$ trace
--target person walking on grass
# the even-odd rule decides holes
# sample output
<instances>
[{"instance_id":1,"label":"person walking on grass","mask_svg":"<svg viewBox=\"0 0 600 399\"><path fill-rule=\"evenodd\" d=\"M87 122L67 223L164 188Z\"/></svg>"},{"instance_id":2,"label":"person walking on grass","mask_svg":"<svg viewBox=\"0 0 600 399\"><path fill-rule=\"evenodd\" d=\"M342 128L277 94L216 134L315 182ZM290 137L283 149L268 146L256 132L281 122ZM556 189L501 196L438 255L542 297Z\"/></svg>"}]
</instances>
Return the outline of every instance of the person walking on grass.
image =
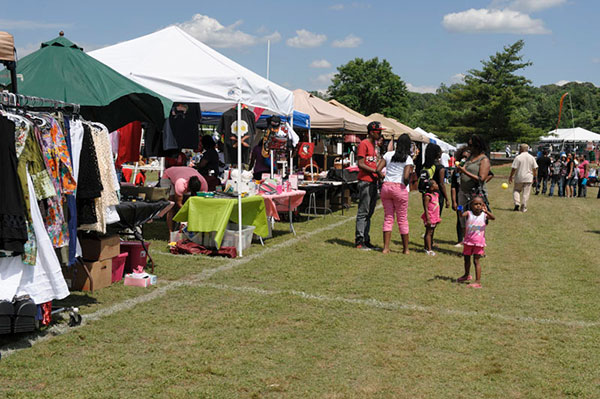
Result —
<instances>
[{"instance_id":1,"label":"person walking on grass","mask_svg":"<svg viewBox=\"0 0 600 399\"><path fill-rule=\"evenodd\" d=\"M379 176L377 172L378 159L377 156L376 144L380 138L383 128L379 122L374 121L369 123L367 127L368 133L368 139L362 140L359 145L357 154L359 171L358 180L359 204L356 218L355 245L357 249L368 250L375 249L370 240L370 222L376 206L378 195L378 184Z\"/></svg>"},{"instance_id":2,"label":"person walking on grass","mask_svg":"<svg viewBox=\"0 0 600 399\"><path fill-rule=\"evenodd\" d=\"M547 188L547 184L549 175L549 171L551 163L551 159L548 156L548 151L543 149L542 155L537 161L538 167L537 180L535 192L535 195L538 195L540 192L540 185L542 185L542 191L541 189L542 194L546 194Z\"/></svg>"},{"instance_id":3,"label":"person walking on grass","mask_svg":"<svg viewBox=\"0 0 600 399\"><path fill-rule=\"evenodd\" d=\"M436 254L433 250L433 243L435 228L441 222L440 213L439 186L435 180L432 179L427 182L426 191L423 195L423 204L424 212L421 217L425 225L424 245L425 253L431 256L436 256Z\"/></svg>"},{"instance_id":4,"label":"person walking on grass","mask_svg":"<svg viewBox=\"0 0 600 399\"><path fill-rule=\"evenodd\" d=\"M589 163L587 159L587 155L580 155L578 168L579 170L578 194L578 197L586 197L587 193L587 182L589 175Z\"/></svg>"},{"instance_id":5,"label":"person walking on grass","mask_svg":"<svg viewBox=\"0 0 600 399\"><path fill-rule=\"evenodd\" d=\"M485 255L484 249L486 245L485 231L488 220L495 220L495 218L489 210L481 196L475 196L471 202L470 209L461 214L466 220L466 231L463 243L464 243L463 252L465 273L456 280L459 282L464 282L473 280L470 274L471 264L471 257L473 257L473 262L476 272L476 280L467 286L471 288L481 288L481 257Z\"/></svg>"},{"instance_id":6,"label":"person walking on grass","mask_svg":"<svg viewBox=\"0 0 600 399\"><path fill-rule=\"evenodd\" d=\"M386 172L381 190L381 198L384 209L383 238L384 244L383 253L389 253L391 237L395 215L402 240L403 254L408 254L409 235L409 225L407 216L409 196L408 184L414 165L410 155L411 151L411 142L410 138L407 134L403 134L398 139L396 145L396 150L387 152L379 162L377 171L380 176L384 167L386 168Z\"/></svg>"},{"instance_id":7,"label":"person walking on grass","mask_svg":"<svg viewBox=\"0 0 600 399\"><path fill-rule=\"evenodd\" d=\"M535 179L537 172L538 166L534 157L528 153L529 146L526 144L520 144L520 154L514 159L508 182L512 185L514 176L513 197L515 206L513 210L516 211L527 212L527 204L530 194L532 185Z\"/></svg>"}]
</instances>

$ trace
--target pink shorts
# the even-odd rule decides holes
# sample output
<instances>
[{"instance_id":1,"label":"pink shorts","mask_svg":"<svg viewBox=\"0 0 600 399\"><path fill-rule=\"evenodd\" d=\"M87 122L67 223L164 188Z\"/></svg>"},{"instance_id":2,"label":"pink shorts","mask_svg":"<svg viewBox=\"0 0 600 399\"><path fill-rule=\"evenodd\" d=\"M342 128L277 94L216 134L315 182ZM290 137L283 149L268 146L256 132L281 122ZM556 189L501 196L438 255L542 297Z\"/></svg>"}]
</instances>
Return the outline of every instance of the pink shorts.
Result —
<instances>
[{"instance_id":1,"label":"pink shorts","mask_svg":"<svg viewBox=\"0 0 600 399\"><path fill-rule=\"evenodd\" d=\"M463 250L463 255L469 256L472 255L478 255L482 256L485 255L484 248L484 247L477 246L471 245L464 245Z\"/></svg>"}]
</instances>

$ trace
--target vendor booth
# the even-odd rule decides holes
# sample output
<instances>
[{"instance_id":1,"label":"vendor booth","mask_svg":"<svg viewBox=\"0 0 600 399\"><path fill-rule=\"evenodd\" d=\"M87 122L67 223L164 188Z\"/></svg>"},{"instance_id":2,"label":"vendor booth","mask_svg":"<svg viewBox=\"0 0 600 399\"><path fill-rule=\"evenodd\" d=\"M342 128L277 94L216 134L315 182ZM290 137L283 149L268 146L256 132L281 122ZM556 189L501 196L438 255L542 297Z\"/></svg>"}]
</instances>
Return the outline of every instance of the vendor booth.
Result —
<instances>
[{"instance_id":1,"label":"vendor booth","mask_svg":"<svg viewBox=\"0 0 600 399\"><path fill-rule=\"evenodd\" d=\"M293 113L294 107L293 93L234 62L188 34L175 25L150 34L91 52L90 55L113 68L122 74L176 102L193 103L199 104L203 113L212 112L222 113L217 123L217 131L224 136L226 160L237 165L235 191L238 195L237 220L244 220L242 216L242 200L243 182L242 163L247 160L249 153L249 143L252 143L256 120L255 116L264 110L264 114L289 116L291 126L295 126ZM239 223L239 255L242 255L242 224ZM210 209L201 209L195 206L195 212L205 212ZM237 136L237 143L230 139Z\"/></svg>"},{"instance_id":2,"label":"vendor booth","mask_svg":"<svg viewBox=\"0 0 600 399\"><path fill-rule=\"evenodd\" d=\"M418 127L414 129L415 131L429 137L431 143L437 144L441 147L442 151L447 153L449 152L453 152L457 150L457 147L446 142L440 139L435 134L427 132L419 127Z\"/></svg>"}]
</instances>

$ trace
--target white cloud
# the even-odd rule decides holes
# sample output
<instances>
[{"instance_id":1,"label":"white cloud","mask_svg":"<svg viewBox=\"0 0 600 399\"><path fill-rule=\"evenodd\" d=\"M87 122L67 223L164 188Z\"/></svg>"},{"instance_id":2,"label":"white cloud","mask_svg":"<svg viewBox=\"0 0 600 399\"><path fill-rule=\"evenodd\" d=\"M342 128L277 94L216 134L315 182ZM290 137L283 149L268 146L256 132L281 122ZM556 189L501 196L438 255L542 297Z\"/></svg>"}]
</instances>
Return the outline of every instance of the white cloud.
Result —
<instances>
[{"instance_id":1,"label":"white cloud","mask_svg":"<svg viewBox=\"0 0 600 399\"><path fill-rule=\"evenodd\" d=\"M501 10L479 9L471 9L461 12L448 14L444 16L442 23L445 29L451 32L466 33L501 33L524 34L547 34L551 32L544 27L543 21L539 19L532 19L529 15L516 11L507 9Z\"/></svg>"},{"instance_id":2,"label":"white cloud","mask_svg":"<svg viewBox=\"0 0 600 399\"><path fill-rule=\"evenodd\" d=\"M243 21L238 21L231 25L227 26L222 25L218 20L201 14L195 14L191 20L176 25L181 28L192 36L208 45L218 48L238 48L251 46L266 42L267 39L276 42L281 40L281 35L277 32L261 37L255 36L244 32L238 29Z\"/></svg>"},{"instance_id":3,"label":"white cloud","mask_svg":"<svg viewBox=\"0 0 600 399\"><path fill-rule=\"evenodd\" d=\"M555 7L566 3L568 0L493 0L489 8L492 9L508 9L525 12L526 13L540 11L546 9Z\"/></svg>"},{"instance_id":4,"label":"white cloud","mask_svg":"<svg viewBox=\"0 0 600 399\"><path fill-rule=\"evenodd\" d=\"M464 80L466 75L462 73L458 73L452 76L451 75L450 82L451 84L464 83Z\"/></svg>"},{"instance_id":5,"label":"white cloud","mask_svg":"<svg viewBox=\"0 0 600 399\"><path fill-rule=\"evenodd\" d=\"M318 76L314 79L312 79L314 83L317 83L323 85L329 85L336 74L335 72L331 72L333 73L322 74Z\"/></svg>"},{"instance_id":6,"label":"white cloud","mask_svg":"<svg viewBox=\"0 0 600 399\"><path fill-rule=\"evenodd\" d=\"M413 85L410 83L406 83L407 90L411 92L422 93L436 93L437 87L433 86L417 86Z\"/></svg>"},{"instance_id":7,"label":"white cloud","mask_svg":"<svg viewBox=\"0 0 600 399\"><path fill-rule=\"evenodd\" d=\"M0 28L3 30L21 30L44 29L61 29L73 26L72 24L60 23L46 23L27 20L10 20L0 19Z\"/></svg>"},{"instance_id":8,"label":"white cloud","mask_svg":"<svg viewBox=\"0 0 600 399\"><path fill-rule=\"evenodd\" d=\"M332 47L345 48L353 48L357 47L362 43L362 39L352 34L350 34L345 38L341 40L337 40L333 41L332 46Z\"/></svg>"},{"instance_id":9,"label":"white cloud","mask_svg":"<svg viewBox=\"0 0 600 399\"><path fill-rule=\"evenodd\" d=\"M322 45L327 39L326 35L322 34L313 33L305 29L301 29L296 31L297 36L287 39L286 44L291 47L300 48L307 48L318 47Z\"/></svg>"},{"instance_id":10,"label":"white cloud","mask_svg":"<svg viewBox=\"0 0 600 399\"><path fill-rule=\"evenodd\" d=\"M563 86L569 83L578 83L580 84L584 82L576 80L574 81L565 80L561 80L555 83L555 85L559 86Z\"/></svg>"},{"instance_id":11,"label":"white cloud","mask_svg":"<svg viewBox=\"0 0 600 399\"><path fill-rule=\"evenodd\" d=\"M336 11L340 11L344 9L344 5L342 4L337 4L330 6L329 9Z\"/></svg>"},{"instance_id":12,"label":"white cloud","mask_svg":"<svg viewBox=\"0 0 600 399\"><path fill-rule=\"evenodd\" d=\"M331 68L331 66L332 66L330 62L324 59L320 59L322 60L315 60L308 66L311 68Z\"/></svg>"}]
</instances>

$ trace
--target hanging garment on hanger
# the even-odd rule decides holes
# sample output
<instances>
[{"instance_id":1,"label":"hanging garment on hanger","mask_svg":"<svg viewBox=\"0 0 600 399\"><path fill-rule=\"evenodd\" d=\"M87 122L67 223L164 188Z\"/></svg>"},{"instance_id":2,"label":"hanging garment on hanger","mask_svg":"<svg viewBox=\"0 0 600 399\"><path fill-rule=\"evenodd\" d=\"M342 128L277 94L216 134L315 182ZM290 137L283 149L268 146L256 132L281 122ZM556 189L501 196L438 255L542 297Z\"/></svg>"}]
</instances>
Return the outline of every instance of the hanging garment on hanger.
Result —
<instances>
[{"instance_id":1,"label":"hanging garment on hanger","mask_svg":"<svg viewBox=\"0 0 600 399\"><path fill-rule=\"evenodd\" d=\"M66 142L63 131L60 127L58 121L48 114L41 113L34 116L46 122L46 123L40 126L40 144L46 165L58 196L47 199L47 211L44 220L50 237L55 248L60 248L68 245L69 241L68 226L63 207L63 195L74 194L76 189L76 184L73 174L69 151Z\"/></svg>"},{"instance_id":2,"label":"hanging garment on hanger","mask_svg":"<svg viewBox=\"0 0 600 399\"><path fill-rule=\"evenodd\" d=\"M140 145L142 134L142 127L140 121L134 121L123 127L118 130L118 155L116 163L119 168L123 163L132 162L138 162L140 154ZM111 141L111 150L113 144Z\"/></svg>"},{"instance_id":3,"label":"hanging garment on hanger","mask_svg":"<svg viewBox=\"0 0 600 399\"><path fill-rule=\"evenodd\" d=\"M195 151L198 149L199 139L199 126L201 119L201 112L199 104L195 103L174 103L169 117L169 125L173 136L177 144L177 149L190 149Z\"/></svg>"},{"instance_id":4,"label":"hanging garment on hanger","mask_svg":"<svg viewBox=\"0 0 600 399\"><path fill-rule=\"evenodd\" d=\"M0 300L12 301L15 296L29 295L35 304L39 304L54 300L63 299L69 295L69 291L62 273L61 267L48 234L45 228L41 213L35 198L33 183L28 173L27 178L30 206L35 234L37 241L38 249L36 259L36 266L32 267L23 263L20 257L0 258Z\"/></svg>"},{"instance_id":5,"label":"hanging garment on hanger","mask_svg":"<svg viewBox=\"0 0 600 399\"><path fill-rule=\"evenodd\" d=\"M17 162L15 142L15 123L0 115L0 177L2 181L2 190L0 190L0 250L5 251L9 253L20 254L24 252L24 245L27 240L26 211L23 201L23 195L17 172Z\"/></svg>"},{"instance_id":6,"label":"hanging garment on hanger","mask_svg":"<svg viewBox=\"0 0 600 399\"><path fill-rule=\"evenodd\" d=\"M95 146L91 128L87 123L82 126L83 131L82 148L80 154L80 162L78 176L78 185L76 198L77 202L77 216L79 225L97 223L98 219L96 213L95 200L101 196L103 189Z\"/></svg>"},{"instance_id":7,"label":"hanging garment on hanger","mask_svg":"<svg viewBox=\"0 0 600 399\"><path fill-rule=\"evenodd\" d=\"M66 197L68 224L69 240L68 253L67 257L68 257L67 265L72 266L75 262L77 254L78 241L77 236L77 217L76 198L75 194L68 194ZM67 117L63 117L64 133L72 164L73 164L72 147L71 136L70 132L71 128L71 120ZM73 165L73 176L76 182L77 180L74 166Z\"/></svg>"},{"instance_id":8,"label":"hanging garment on hanger","mask_svg":"<svg viewBox=\"0 0 600 399\"><path fill-rule=\"evenodd\" d=\"M222 116L217 127L217 132L224 135L224 144L225 163L230 164L237 164L237 108L232 108L225 112ZM255 125L255 114L247 108L241 109L241 121L240 130L242 137L242 163L249 163L250 146L252 145L256 128Z\"/></svg>"},{"instance_id":9,"label":"hanging garment on hanger","mask_svg":"<svg viewBox=\"0 0 600 399\"><path fill-rule=\"evenodd\" d=\"M95 211L98 222L91 224L82 224L78 230L89 230L99 232L103 234L106 233L106 224L111 221L107 219L107 207L119 205L119 200L117 194L119 187L111 154L111 145L107 128L103 125L96 123L88 123L91 129L93 139L96 152L102 185L103 189L100 198L95 198Z\"/></svg>"},{"instance_id":10,"label":"hanging garment on hanger","mask_svg":"<svg viewBox=\"0 0 600 399\"><path fill-rule=\"evenodd\" d=\"M76 182L79 182L78 177L79 176L80 158L82 150L84 131L83 125L80 119L71 118L69 122L69 132L71 145L71 149L70 153L71 155L73 172L73 176ZM79 191L79 185L78 188Z\"/></svg>"}]
</instances>

